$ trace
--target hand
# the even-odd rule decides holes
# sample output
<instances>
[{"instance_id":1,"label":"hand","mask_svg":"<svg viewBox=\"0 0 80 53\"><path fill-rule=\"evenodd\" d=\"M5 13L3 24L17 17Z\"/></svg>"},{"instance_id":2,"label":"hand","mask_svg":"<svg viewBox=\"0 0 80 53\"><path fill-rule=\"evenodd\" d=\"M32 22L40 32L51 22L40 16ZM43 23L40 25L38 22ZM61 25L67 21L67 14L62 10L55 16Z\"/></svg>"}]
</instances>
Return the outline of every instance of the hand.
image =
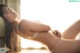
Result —
<instances>
[{"instance_id":1,"label":"hand","mask_svg":"<svg viewBox=\"0 0 80 53\"><path fill-rule=\"evenodd\" d=\"M53 30L55 31L51 31L58 37L61 38L61 33L57 30Z\"/></svg>"}]
</instances>

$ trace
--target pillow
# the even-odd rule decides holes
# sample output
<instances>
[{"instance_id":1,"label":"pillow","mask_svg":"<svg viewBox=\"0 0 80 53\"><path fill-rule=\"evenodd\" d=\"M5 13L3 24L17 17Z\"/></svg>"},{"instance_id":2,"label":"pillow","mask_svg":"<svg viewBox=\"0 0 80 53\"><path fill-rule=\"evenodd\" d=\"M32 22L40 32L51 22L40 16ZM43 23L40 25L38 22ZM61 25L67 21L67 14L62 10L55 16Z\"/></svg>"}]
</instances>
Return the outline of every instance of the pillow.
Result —
<instances>
[{"instance_id":1,"label":"pillow","mask_svg":"<svg viewBox=\"0 0 80 53\"><path fill-rule=\"evenodd\" d=\"M6 28L4 19L0 17L0 38L5 37L5 32Z\"/></svg>"}]
</instances>

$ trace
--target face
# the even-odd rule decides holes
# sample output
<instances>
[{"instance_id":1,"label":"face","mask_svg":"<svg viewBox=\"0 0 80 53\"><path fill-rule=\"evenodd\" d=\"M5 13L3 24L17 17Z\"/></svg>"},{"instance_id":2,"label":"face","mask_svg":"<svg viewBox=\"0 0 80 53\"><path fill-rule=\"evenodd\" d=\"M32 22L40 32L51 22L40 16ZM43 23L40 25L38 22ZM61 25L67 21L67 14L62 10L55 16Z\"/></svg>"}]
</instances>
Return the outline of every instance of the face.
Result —
<instances>
[{"instance_id":1,"label":"face","mask_svg":"<svg viewBox=\"0 0 80 53\"><path fill-rule=\"evenodd\" d=\"M17 15L17 13L12 9L8 7L4 7L3 10L5 19L10 22L12 22L16 19Z\"/></svg>"}]
</instances>

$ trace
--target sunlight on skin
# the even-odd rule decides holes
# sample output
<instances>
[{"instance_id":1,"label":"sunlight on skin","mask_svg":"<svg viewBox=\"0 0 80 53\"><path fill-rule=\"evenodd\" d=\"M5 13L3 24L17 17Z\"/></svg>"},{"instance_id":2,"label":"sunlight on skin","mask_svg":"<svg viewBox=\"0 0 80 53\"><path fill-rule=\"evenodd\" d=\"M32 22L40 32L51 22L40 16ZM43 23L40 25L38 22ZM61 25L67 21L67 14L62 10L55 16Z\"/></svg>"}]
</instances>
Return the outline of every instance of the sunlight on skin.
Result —
<instances>
[{"instance_id":1,"label":"sunlight on skin","mask_svg":"<svg viewBox=\"0 0 80 53\"><path fill-rule=\"evenodd\" d=\"M43 23L48 24L50 25L52 29L58 29L61 33L69 26L77 20L80 19L80 5L79 7L80 3L72 3L66 0L21 0L21 19L37 20L38 20ZM23 45L20 45L24 48L28 47L29 46L35 47L33 46L37 47L36 48L40 47L43 45L41 44L36 43L36 46L35 45L35 43L30 41L24 40L22 40L21 43Z\"/></svg>"}]
</instances>

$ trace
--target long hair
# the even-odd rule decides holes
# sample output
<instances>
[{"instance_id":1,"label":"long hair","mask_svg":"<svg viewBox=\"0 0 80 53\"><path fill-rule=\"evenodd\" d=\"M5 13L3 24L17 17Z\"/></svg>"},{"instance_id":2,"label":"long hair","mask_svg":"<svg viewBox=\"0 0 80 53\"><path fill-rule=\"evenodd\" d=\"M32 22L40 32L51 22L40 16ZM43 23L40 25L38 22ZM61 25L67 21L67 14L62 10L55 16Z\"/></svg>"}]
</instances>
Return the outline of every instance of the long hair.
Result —
<instances>
[{"instance_id":1,"label":"long hair","mask_svg":"<svg viewBox=\"0 0 80 53\"><path fill-rule=\"evenodd\" d=\"M4 4L0 4L0 17L1 17L5 20L6 26L6 31L5 38L6 46L9 48L11 48L10 44L10 40L11 34L13 30L12 25L5 19L4 14L4 9L3 11L4 7L8 7L8 6Z\"/></svg>"}]
</instances>

